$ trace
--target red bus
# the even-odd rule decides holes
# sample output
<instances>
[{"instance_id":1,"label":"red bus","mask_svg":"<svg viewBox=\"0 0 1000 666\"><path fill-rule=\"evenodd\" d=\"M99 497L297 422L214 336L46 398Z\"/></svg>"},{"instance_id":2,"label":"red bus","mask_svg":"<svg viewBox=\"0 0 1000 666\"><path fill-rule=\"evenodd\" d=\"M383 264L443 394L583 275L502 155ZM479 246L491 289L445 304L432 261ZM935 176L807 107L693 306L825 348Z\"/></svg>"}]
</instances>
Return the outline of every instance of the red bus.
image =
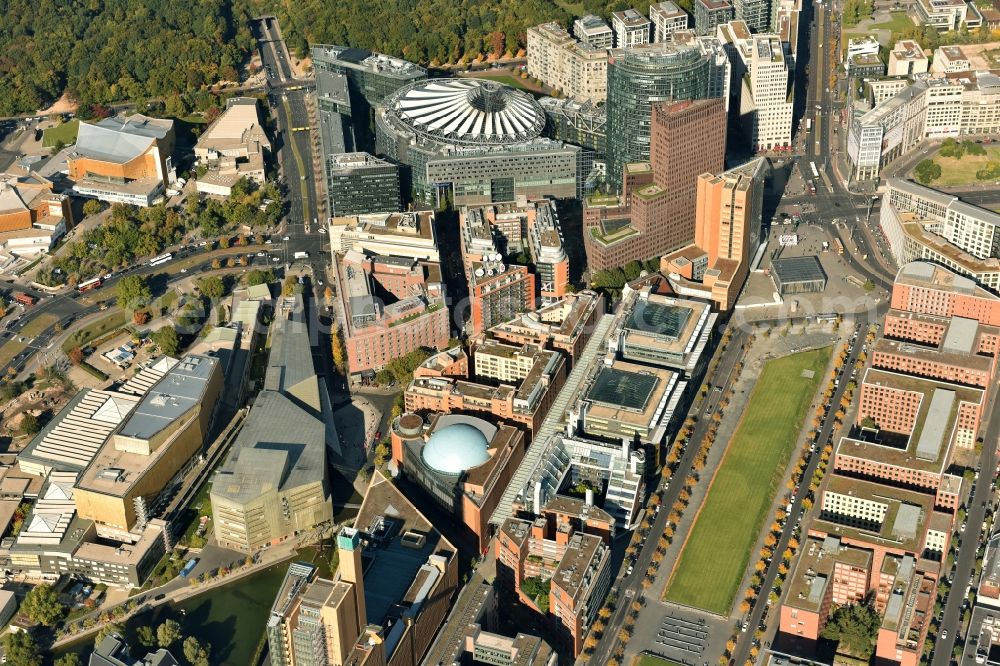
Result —
<instances>
[{"instance_id":1,"label":"red bus","mask_svg":"<svg viewBox=\"0 0 1000 666\"><path fill-rule=\"evenodd\" d=\"M26 306L32 306L37 303L37 298L29 294L23 293L18 293L14 296L14 300L19 303Z\"/></svg>"},{"instance_id":2,"label":"red bus","mask_svg":"<svg viewBox=\"0 0 1000 666\"><path fill-rule=\"evenodd\" d=\"M78 284L77 289L80 292L84 292L93 289L99 288L102 284L102 280L100 277L96 277Z\"/></svg>"}]
</instances>

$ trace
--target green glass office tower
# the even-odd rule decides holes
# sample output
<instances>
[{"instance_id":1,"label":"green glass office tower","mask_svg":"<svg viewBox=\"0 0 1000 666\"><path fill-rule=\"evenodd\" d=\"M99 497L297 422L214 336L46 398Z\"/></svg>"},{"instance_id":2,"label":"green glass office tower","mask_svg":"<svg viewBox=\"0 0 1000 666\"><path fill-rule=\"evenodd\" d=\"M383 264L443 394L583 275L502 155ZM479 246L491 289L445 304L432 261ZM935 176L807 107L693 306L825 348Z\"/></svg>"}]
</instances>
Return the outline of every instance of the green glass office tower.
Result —
<instances>
[{"instance_id":1,"label":"green glass office tower","mask_svg":"<svg viewBox=\"0 0 1000 666\"><path fill-rule=\"evenodd\" d=\"M611 187L620 187L623 165L632 162L641 162L650 160L651 107L653 103L669 100L704 99L708 97L712 66L709 57L696 45L677 45L670 43L656 43L638 47L611 51L608 67L607 109L608 179Z\"/></svg>"}]
</instances>

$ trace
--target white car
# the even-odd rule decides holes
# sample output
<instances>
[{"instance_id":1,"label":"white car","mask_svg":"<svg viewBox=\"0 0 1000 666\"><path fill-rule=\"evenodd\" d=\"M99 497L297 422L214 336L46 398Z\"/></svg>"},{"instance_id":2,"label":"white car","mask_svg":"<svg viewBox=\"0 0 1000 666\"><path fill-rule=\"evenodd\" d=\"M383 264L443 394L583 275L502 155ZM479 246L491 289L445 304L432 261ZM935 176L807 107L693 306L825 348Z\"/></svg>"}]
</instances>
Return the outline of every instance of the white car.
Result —
<instances>
[{"instance_id":1,"label":"white car","mask_svg":"<svg viewBox=\"0 0 1000 666\"><path fill-rule=\"evenodd\" d=\"M278 257L272 257L272 262L278 263L279 261L280 263L280 258Z\"/></svg>"},{"instance_id":2,"label":"white car","mask_svg":"<svg viewBox=\"0 0 1000 666\"><path fill-rule=\"evenodd\" d=\"M290 239L290 237L288 236L284 236L282 240L285 241L289 241Z\"/></svg>"},{"instance_id":3,"label":"white car","mask_svg":"<svg viewBox=\"0 0 1000 666\"><path fill-rule=\"evenodd\" d=\"M180 271L180 273L186 273L188 272L186 268L181 268Z\"/></svg>"},{"instance_id":4,"label":"white car","mask_svg":"<svg viewBox=\"0 0 1000 666\"><path fill-rule=\"evenodd\" d=\"M106 280L110 279L113 277L113 273L109 273L104 276L105 281Z\"/></svg>"},{"instance_id":5,"label":"white car","mask_svg":"<svg viewBox=\"0 0 1000 666\"><path fill-rule=\"evenodd\" d=\"M323 234L327 233L325 228L321 227L318 229L319 233Z\"/></svg>"},{"instance_id":6,"label":"white car","mask_svg":"<svg viewBox=\"0 0 1000 666\"><path fill-rule=\"evenodd\" d=\"M266 255L266 253L262 251L258 251L260 252L257 252L256 256L261 257L267 256Z\"/></svg>"}]
</instances>

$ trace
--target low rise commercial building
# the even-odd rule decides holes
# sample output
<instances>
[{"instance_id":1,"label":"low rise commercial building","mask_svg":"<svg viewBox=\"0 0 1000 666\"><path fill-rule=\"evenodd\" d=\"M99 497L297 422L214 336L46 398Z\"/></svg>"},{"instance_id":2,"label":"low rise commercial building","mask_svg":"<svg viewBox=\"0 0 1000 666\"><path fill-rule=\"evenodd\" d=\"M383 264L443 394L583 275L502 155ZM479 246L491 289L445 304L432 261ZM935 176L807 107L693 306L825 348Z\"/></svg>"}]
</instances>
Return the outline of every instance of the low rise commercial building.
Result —
<instances>
[{"instance_id":1,"label":"low rise commercial building","mask_svg":"<svg viewBox=\"0 0 1000 666\"><path fill-rule=\"evenodd\" d=\"M770 272L777 293L782 296L804 293L822 293L827 287L827 276L818 258L814 255L792 257L772 260Z\"/></svg>"},{"instance_id":2,"label":"low rise commercial building","mask_svg":"<svg viewBox=\"0 0 1000 666\"><path fill-rule=\"evenodd\" d=\"M896 159L908 153L923 140L991 134L1000 132L1000 77L989 71L976 71L934 78L921 77L890 98L878 104L871 110L852 119L848 131L848 153L852 180L872 180L878 178L882 168Z\"/></svg>"},{"instance_id":3,"label":"low rise commercial building","mask_svg":"<svg viewBox=\"0 0 1000 666\"><path fill-rule=\"evenodd\" d=\"M96 123L80 121L75 148L67 158L69 177L74 183L72 190L77 195L109 202L130 204L142 207L150 206L163 195L166 188L176 177L171 157L175 143L173 120L156 119L137 114L107 118Z\"/></svg>"},{"instance_id":4,"label":"low rise commercial building","mask_svg":"<svg viewBox=\"0 0 1000 666\"><path fill-rule=\"evenodd\" d=\"M702 354L712 335L717 316L706 302L668 297L653 293L647 286L625 296L618 310L608 343L608 352L629 361L675 370L688 377L701 375L706 359Z\"/></svg>"},{"instance_id":5,"label":"low rise commercial building","mask_svg":"<svg viewBox=\"0 0 1000 666\"><path fill-rule=\"evenodd\" d=\"M53 183L35 172L28 171L24 173L10 173L0 175L0 248L11 255L29 258L47 252L62 238L74 222L69 197L54 192Z\"/></svg>"},{"instance_id":6,"label":"low rise commercial building","mask_svg":"<svg viewBox=\"0 0 1000 666\"><path fill-rule=\"evenodd\" d=\"M607 47L600 47L573 37L559 23L551 22L527 28L527 71L529 75L541 80L544 84L560 92L563 96L581 101L597 103L605 101L607 94Z\"/></svg>"},{"instance_id":7,"label":"low rise commercial building","mask_svg":"<svg viewBox=\"0 0 1000 666\"><path fill-rule=\"evenodd\" d=\"M525 452L525 436L518 428L502 423L498 426L477 417L457 414L434 414L428 422L416 414L406 413L393 421L391 434L392 460L400 471L423 488L476 539L480 552L487 547L492 536L488 526L490 519Z\"/></svg>"},{"instance_id":8,"label":"low rise commercial building","mask_svg":"<svg viewBox=\"0 0 1000 666\"><path fill-rule=\"evenodd\" d=\"M913 77L927 72L929 68L929 60L920 45L915 40L899 40L894 46L889 55L887 75L891 77Z\"/></svg>"},{"instance_id":9,"label":"low rise commercial building","mask_svg":"<svg viewBox=\"0 0 1000 666\"><path fill-rule=\"evenodd\" d=\"M614 533L614 522L608 513L581 500L558 495L547 503L534 520L508 518L501 526L495 542L497 565L497 585L502 596L519 601L541 614L547 622L558 647L575 657L582 652L584 639L608 591L613 576L610 559L610 540ZM546 602L540 601L529 582L549 583Z\"/></svg>"},{"instance_id":10,"label":"low rise commercial building","mask_svg":"<svg viewBox=\"0 0 1000 666\"><path fill-rule=\"evenodd\" d=\"M210 496L215 538L221 546L247 553L329 525L332 521L332 506L327 474L325 424L279 392L264 390L258 395L226 461L214 475Z\"/></svg>"},{"instance_id":11,"label":"low rise commercial building","mask_svg":"<svg viewBox=\"0 0 1000 666\"><path fill-rule=\"evenodd\" d=\"M199 453L209 433L224 381L218 359L207 356L187 355L179 361L173 360L166 372L149 369L145 379L142 372L131 380L143 391L142 399L102 445L78 477L74 491L74 501L80 517L95 521L98 535L120 541L133 541L157 511L158 506L163 500L162 493ZM141 384L151 379L156 382L147 389Z\"/></svg>"},{"instance_id":12,"label":"low rise commercial building","mask_svg":"<svg viewBox=\"0 0 1000 666\"><path fill-rule=\"evenodd\" d=\"M400 213L385 212L350 216L331 217L327 228L332 250L337 253L359 252L368 255L407 257L417 260L439 262L440 258L434 227L434 215L432 210Z\"/></svg>"},{"instance_id":13,"label":"low rise commercial building","mask_svg":"<svg viewBox=\"0 0 1000 666\"><path fill-rule=\"evenodd\" d=\"M336 538L339 566L333 579L319 578L314 566L302 562L291 565L279 589L265 627L271 663L283 665L309 663L398 666L417 666L446 615L458 583L457 551L396 487L380 474L375 475L369 486L353 527L342 528Z\"/></svg>"},{"instance_id":14,"label":"low rise commercial building","mask_svg":"<svg viewBox=\"0 0 1000 666\"><path fill-rule=\"evenodd\" d=\"M261 123L255 98L244 98L236 97L227 101L227 108L199 137L195 147L198 176L196 182L197 191L222 196L230 196L233 185L243 178L259 185L265 183L265 156L271 149L271 144Z\"/></svg>"},{"instance_id":15,"label":"low rise commercial building","mask_svg":"<svg viewBox=\"0 0 1000 666\"><path fill-rule=\"evenodd\" d=\"M355 250L343 255L335 255L337 293L342 310L345 314L343 338L347 353L347 370L353 376L380 370L389 362L421 347L442 349L447 346L450 334L449 312L444 302L444 289L438 264L430 262L419 262L411 258L391 256L366 257Z\"/></svg>"}]
</instances>

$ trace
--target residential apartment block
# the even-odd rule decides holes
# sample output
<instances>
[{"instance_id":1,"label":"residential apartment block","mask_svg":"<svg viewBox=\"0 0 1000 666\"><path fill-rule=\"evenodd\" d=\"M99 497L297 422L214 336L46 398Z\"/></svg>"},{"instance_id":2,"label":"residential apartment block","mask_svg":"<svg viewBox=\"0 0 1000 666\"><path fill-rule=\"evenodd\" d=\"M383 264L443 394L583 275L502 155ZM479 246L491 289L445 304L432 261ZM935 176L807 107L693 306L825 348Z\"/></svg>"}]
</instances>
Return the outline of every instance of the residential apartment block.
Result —
<instances>
[{"instance_id":1,"label":"residential apartment block","mask_svg":"<svg viewBox=\"0 0 1000 666\"><path fill-rule=\"evenodd\" d=\"M569 281L569 260L564 248L556 203L550 200L522 201L514 203L504 203L463 211L461 215L480 217L488 224L491 232L509 255L519 252L530 257L541 304L548 305L565 295ZM488 247L484 244L485 255L491 247L496 250L496 244ZM472 256L484 256L472 250Z\"/></svg>"},{"instance_id":2,"label":"residential apartment block","mask_svg":"<svg viewBox=\"0 0 1000 666\"><path fill-rule=\"evenodd\" d=\"M561 91L562 95L582 101L601 102L607 98L607 49L573 37L559 23L551 22L529 28L527 34L527 70L529 75L539 79L546 85Z\"/></svg>"},{"instance_id":3,"label":"residential apartment block","mask_svg":"<svg viewBox=\"0 0 1000 666\"><path fill-rule=\"evenodd\" d=\"M392 483L378 473L371 481L353 527L343 527L336 536L339 566L333 579L319 578L314 566L299 561L290 566L276 597L265 628L271 663L280 666L296 664L350 664L358 666L418 666L446 615L453 595L458 588L457 551Z\"/></svg>"},{"instance_id":4,"label":"residential apartment block","mask_svg":"<svg viewBox=\"0 0 1000 666\"><path fill-rule=\"evenodd\" d=\"M582 652L584 639L608 591L613 575L610 560L610 542L614 532L614 522L608 513L579 499L558 496L549 501L534 520L511 518L505 520L496 539L497 583L501 596L518 600L544 617L559 648L575 656ZM538 578L551 582L546 612L541 610L538 600L530 596L524 588L525 579Z\"/></svg>"},{"instance_id":5,"label":"residential apartment block","mask_svg":"<svg viewBox=\"0 0 1000 666\"><path fill-rule=\"evenodd\" d=\"M652 42L664 42L668 40L669 36L675 32L688 29L689 18L688 14L671 0L666 0L649 6L649 18L652 24L653 34Z\"/></svg>"},{"instance_id":6,"label":"residential apartment block","mask_svg":"<svg viewBox=\"0 0 1000 666\"><path fill-rule=\"evenodd\" d=\"M651 21L634 9L627 9L613 13L611 23L615 38L615 48L619 49L628 48L650 43Z\"/></svg>"},{"instance_id":7,"label":"residential apartment block","mask_svg":"<svg viewBox=\"0 0 1000 666\"><path fill-rule=\"evenodd\" d=\"M517 345L532 344L542 348L560 351L566 357L568 365L572 365L580 356L597 320L605 311L606 306L602 296L590 290L585 290L567 294L560 299L535 311L522 313L513 319L488 329L487 334L490 338Z\"/></svg>"},{"instance_id":8,"label":"residential apartment block","mask_svg":"<svg viewBox=\"0 0 1000 666\"><path fill-rule=\"evenodd\" d=\"M472 335L476 335L495 325L508 321L523 312L534 310L536 306L536 277L526 267L504 263L504 255L498 251L498 241L502 235L501 229L490 221L492 209L464 208L460 211L461 249L463 262L469 286L470 308L469 329ZM510 227L521 225L517 219Z\"/></svg>"},{"instance_id":9,"label":"residential apartment block","mask_svg":"<svg viewBox=\"0 0 1000 666\"><path fill-rule=\"evenodd\" d=\"M600 49L611 49L614 45L614 33L610 26L601 18L592 14L588 14L575 20L573 26L573 35L579 41Z\"/></svg>"},{"instance_id":10,"label":"residential apartment block","mask_svg":"<svg viewBox=\"0 0 1000 666\"><path fill-rule=\"evenodd\" d=\"M694 19L696 34L710 36L716 34L718 26L723 25L735 19L734 5L727 0L694 0Z\"/></svg>"},{"instance_id":11,"label":"residential apartment block","mask_svg":"<svg viewBox=\"0 0 1000 666\"><path fill-rule=\"evenodd\" d=\"M667 277L673 289L680 295L703 298L712 302L721 310L729 310L733 307L749 273L750 264L761 242L761 226L764 187L768 169L766 160L759 158L716 176L708 172L698 177L694 243L661 258L661 270Z\"/></svg>"},{"instance_id":12,"label":"residential apartment block","mask_svg":"<svg viewBox=\"0 0 1000 666\"><path fill-rule=\"evenodd\" d=\"M519 347L490 340L475 344L472 354L473 372L469 367L469 360L462 348L452 348L432 356L414 371L414 378L404 391L405 409L412 412L468 412L488 414L519 425L526 431L529 441L538 429L565 381L566 363L561 353L527 343Z\"/></svg>"},{"instance_id":13,"label":"residential apartment block","mask_svg":"<svg viewBox=\"0 0 1000 666\"><path fill-rule=\"evenodd\" d=\"M354 250L335 256L337 293L340 307L345 314L343 338L347 353L347 370L354 376L380 371L389 362L421 347L442 349L447 346L450 334L449 312L444 302L444 289L438 263L422 262L408 257L377 255L369 258Z\"/></svg>"}]
</instances>

